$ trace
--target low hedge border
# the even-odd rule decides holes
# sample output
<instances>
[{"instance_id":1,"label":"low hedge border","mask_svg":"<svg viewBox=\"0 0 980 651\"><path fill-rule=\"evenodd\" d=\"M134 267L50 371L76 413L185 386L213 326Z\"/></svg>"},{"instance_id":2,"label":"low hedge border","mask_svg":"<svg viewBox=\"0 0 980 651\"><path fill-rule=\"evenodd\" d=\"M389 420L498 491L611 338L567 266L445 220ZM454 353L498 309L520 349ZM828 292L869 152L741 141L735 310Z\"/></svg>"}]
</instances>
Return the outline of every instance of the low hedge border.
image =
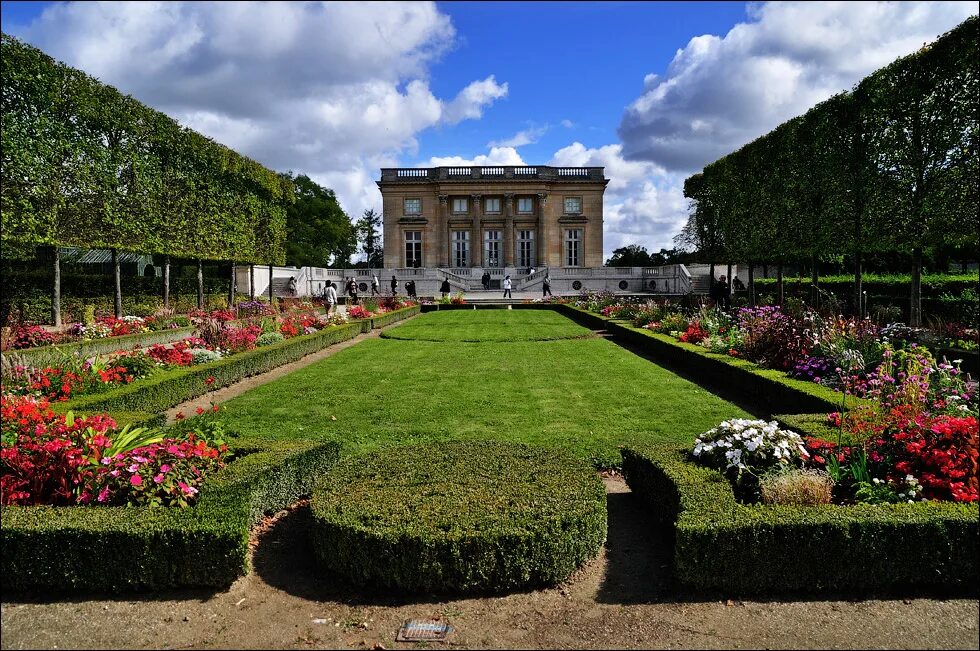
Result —
<instances>
[{"instance_id":1,"label":"low hedge border","mask_svg":"<svg viewBox=\"0 0 980 651\"><path fill-rule=\"evenodd\" d=\"M340 462L317 483L312 499L314 552L320 565L354 582L406 591L458 592L495 592L557 583L567 578L581 563L597 556L606 536L606 499L603 484L591 466L561 450L484 440L391 447Z\"/></svg>"},{"instance_id":2,"label":"low hedge border","mask_svg":"<svg viewBox=\"0 0 980 651\"><path fill-rule=\"evenodd\" d=\"M859 594L882 589L934 586L976 589L978 578L978 505L927 502L911 504L803 507L748 505L737 502L728 481L718 472L686 461L687 450L654 446L623 447L623 473L631 489L649 506L660 521L674 524L673 571L675 581L685 588L740 594L846 591Z\"/></svg>"},{"instance_id":3,"label":"low hedge border","mask_svg":"<svg viewBox=\"0 0 980 651\"><path fill-rule=\"evenodd\" d=\"M169 370L110 391L83 396L76 399L54 405L59 411L70 410L84 413L121 410L159 413L183 402L299 359L330 345L351 339L361 333L362 322L354 322L346 325L329 327L312 334L298 336L210 363ZM208 378L215 378L209 385Z\"/></svg>"},{"instance_id":4,"label":"low hedge border","mask_svg":"<svg viewBox=\"0 0 980 651\"><path fill-rule=\"evenodd\" d=\"M24 349L4 351L4 355L18 356L26 365L37 367L60 364L63 354L87 357L140 347L147 347L155 344L168 343L186 338L194 332L194 326L186 327L83 341Z\"/></svg>"},{"instance_id":5,"label":"low hedge border","mask_svg":"<svg viewBox=\"0 0 980 651\"><path fill-rule=\"evenodd\" d=\"M280 510L301 496L310 494L315 479L338 461L339 445L333 442L249 442L235 451L242 455L205 482L198 504L188 508L112 507L3 507L0 511L0 564L4 591L130 592L180 587L225 587L249 571L249 530L265 513Z\"/></svg>"},{"instance_id":6,"label":"low hedge border","mask_svg":"<svg viewBox=\"0 0 980 651\"><path fill-rule=\"evenodd\" d=\"M817 384L787 377L783 371L764 368L750 361L708 351L700 346L677 341L673 337L634 327L630 324L600 316L570 305L558 305L561 312L592 329L604 329L666 362L693 372L761 407L778 404L783 411L805 413L840 411L843 394ZM853 398L848 401L851 405L858 404L859 400Z\"/></svg>"}]
</instances>

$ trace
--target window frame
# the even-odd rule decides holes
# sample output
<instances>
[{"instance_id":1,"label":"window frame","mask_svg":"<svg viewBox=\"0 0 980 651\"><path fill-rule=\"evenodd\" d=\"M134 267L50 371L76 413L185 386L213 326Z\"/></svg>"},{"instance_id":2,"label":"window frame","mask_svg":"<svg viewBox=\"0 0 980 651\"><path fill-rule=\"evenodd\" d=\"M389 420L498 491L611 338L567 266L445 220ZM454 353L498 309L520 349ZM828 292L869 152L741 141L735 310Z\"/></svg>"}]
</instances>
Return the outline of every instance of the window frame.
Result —
<instances>
[{"instance_id":1,"label":"window frame","mask_svg":"<svg viewBox=\"0 0 980 651\"><path fill-rule=\"evenodd\" d=\"M502 211L501 205L501 201L500 197L484 197L484 210L485 214L500 214ZM490 209L489 204L491 201L495 202L497 207L495 210Z\"/></svg>"},{"instance_id":2,"label":"window frame","mask_svg":"<svg viewBox=\"0 0 980 651\"><path fill-rule=\"evenodd\" d=\"M563 210L565 215L579 215L583 214L583 201L581 196L565 196L563 199ZM578 207L576 211L569 211L568 206L569 201L577 201Z\"/></svg>"},{"instance_id":3,"label":"window frame","mask_svg":"<svg viewBox=\"0 0 980 651\"><path fill-rule=\"evenodd\" d=\"M406 215L422 215L422 197L404 197L403 200L403 213ZM408 207L409 202L417 202L418 207L417 211L410 211Z\"/></svg>"},{"instance_id":4,"label":"window frame","mask_svg":"<svg viewBox=\"0 0 980 651\"><path fill-rule=\"evenodd\" d=\"M518 198L518 202L517 209L518 214L534 214L534 197L528 196L523 196ZM529 202L529 208L523 211L520 204L525 201Z\"/></svg>"},{"instance_id":5,"label":"window frame","mask_svg":"<svg viewBox=\"0 0 980 651\"><path fill-rule=\"evenodd\" d=\"M573 228L571 229L565 229L564 246L564 266L569 267L582 267L582 244L584 237L583 229L579 228ZM572 233L578 234L573 238Z\"/></svg>"},{"instance_id":6,"label":"window frame","mask_svg":"<svg viewBox=\"0 0 980 651\"><path fill-rule=\"evenodd\" d=\"M405 263L407 268L420 267L421 265L423 253L423 231L419 230L404 230ZM417 235L417 237L409 237L413 235ZM413 255L417 252L418 256ZM411 248L411 256L410 253L410 246Z\"/></svg>"},{"instance_id":7,"label":"window frame","mask_svg":"<svg viewBox=\"0 0 980 651\"><path fill-rule=\"evenodd\" d=\"M466 197L454 197L452 200L452 214L465 214L469 212L469 199ZM463 207L462 210L457 209L457 202L462 202Z\"/></svg>"}]
</instances>

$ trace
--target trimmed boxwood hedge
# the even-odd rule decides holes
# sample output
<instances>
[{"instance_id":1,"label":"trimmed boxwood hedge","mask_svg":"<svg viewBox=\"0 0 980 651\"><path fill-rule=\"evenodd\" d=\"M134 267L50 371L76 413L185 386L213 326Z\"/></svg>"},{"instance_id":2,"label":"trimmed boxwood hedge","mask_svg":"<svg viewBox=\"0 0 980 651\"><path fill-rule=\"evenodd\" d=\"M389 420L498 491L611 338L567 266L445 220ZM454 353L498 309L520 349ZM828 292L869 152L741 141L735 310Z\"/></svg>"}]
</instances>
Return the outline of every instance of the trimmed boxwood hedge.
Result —
<instances>
[{"instance_id":1,"label":"trimmed boxwood hedge","mask_svg":"<svg viewBox=\"0 0 980 651\"><path fill-rule=\"evenodd\" d=\"M379 329L421 313L421 309L419 305L415 305L408 307L399 309L378 316L370 317L370 329Z\"/></svg>"},{"instance_id":2,"label":"trimmed boxwood hedge","mask_svg":"<svg viewBox=\"0 0 980 651\"><path fill-rule=\"evenodd\" d=\"M603 329L642 349L658 359L697 374L761 407L778 404L782 411L803 413L840 411L842 394L831 389L814 383L788 377L783 371L764 368L750 361L708 351L700 346L680 342L668 335L658 334L642 328L635 328L631 324L603 317L569 305L558 305L559 310L576 321L594 329ZM848 402L851 407L861 401L851 397Z\"/></svg>"},{"instance_id":3,"label":"trimmed boxwood hedge","mask_svg":"<svg viewBox=\"0 0 980 651\"><path fill-rule=\"evenodd\" d=\"M105 338L18 350L5 351L5 355L13 354L21 358L25 364L34 367L40 367L60 364L64 355L76 355L87 358L92 356L140 347L146 347L156 344L173 342L190 336L195 329L191 326L179 328Z\"/></svg>"},{"instance_id":4,"label":"trimmed boxwood hedge","mask_svg":"<svg viewBox=\"0 0 980 651\"><path fill-rule=\"evenodd\" d=\"M79 506L75 507L3 507L0 511L0 564L4 592L37 590L121 592L192 586L225 587L249 571L249 530L265 513L277 511L311 491L315 479L338 460L339 444L325 441L261 442L251 438L246 445L234 451L242 456L205 481L198 504L188 508L112 507Z\"/></svg>"},{"instance_id":5,"label":"trimmed boxwood hedge","mask_svg":"<svg viewBox=\"0 0 980 651\"><path fill-rule=\"evenodd\" d=\"M978 582L978 505L926 502L911 504L801 507L740 504L735 498L731 486L720 472L688 462L686 450L653 446L622 448L623 473L631 489L652 508L659 521L674 524L673 579L686 588L741 594L841 591L864 593L876 590L915 586L961 587L975 590Z\"/></svg>"},{"instance_id":6,"label":"trimmed boxwood hedge","mask_svg":"<svg viewBox=\"0 0 980 651\"><path fill-rule=\"evenodd\" d=\"M392 447L340 462L317 484L312 497L314 551L320 564L358 584L369 584L408 591L460 592L499 591L554 584L567 578L579 565L597 555L606 537L606 506L604 486L591 466L563 451L525 445L487 441L471 441Z\"/></svg>"}]
</instances>

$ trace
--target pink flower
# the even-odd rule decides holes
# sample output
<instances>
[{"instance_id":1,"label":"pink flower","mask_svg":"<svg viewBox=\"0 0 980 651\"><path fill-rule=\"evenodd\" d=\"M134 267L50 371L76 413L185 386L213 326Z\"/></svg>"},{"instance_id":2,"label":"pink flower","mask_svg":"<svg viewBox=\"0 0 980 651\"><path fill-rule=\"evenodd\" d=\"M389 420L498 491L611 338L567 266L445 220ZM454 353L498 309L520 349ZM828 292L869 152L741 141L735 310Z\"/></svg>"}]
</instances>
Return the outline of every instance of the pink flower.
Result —
<instances>
[{"instance_id":1,"label":"pink flower","mask_svg":"<svg viewBox=\"0 0 980 651\"><path fill-rule=\"evenodd\" d=\"M107 486L102 489L99 493L97 498L98 502L104 502L108 499L109 491L109 487Z\"/></svg>"},{"instance_id":2,"label":"pink flower","mask_svg":"<svg viewBox=\"0 0 980 651\"><path fill-rule=\"evenodd\" d=\"M164 477L163 473L160 473L155 476L154 475L153 481L157 484L163 483Z\"/></svg>"},{"instance_id":3,"label":"pink flower","mask_svg":"<svg viewBox=\"0 0 980 651\"><path fill-rule=\"evenodd\" d=\"M183 494L187 496L193 495L197 493L199 490L183 482L178 482L178 485Z\"/></svg>"},{"instance_id":4,"label":"pink flower","mask_svg":"<svg viewBox=\"0 0 980 651\"><path fill-rule=\"evenodd\" d=\"M137 475L133 475L130 479L130 483L134 486L139 486L142 484L142 480L141 476Z\"/></svg>"},{"instance_id":5,"label":"pink flower","mask_svg":"<svg viewBox=\"0 0 980 651\"><path fill-rule=\"evenodd\" d=\"M161 473L168 473L171 468L171 466L167 464L163 464L160 468Z\"/></svg>"},{"instance_id":6,"label":"pink flower","mask_svg":"<svg viewBox=\"0 0 980 651\"><path fill-rule=\"evenodd\" d=\"M127 468L128 472L132 473L136 473L137 472L139 468L138 464L134 463Z\"/></svg>"}]
</instances>

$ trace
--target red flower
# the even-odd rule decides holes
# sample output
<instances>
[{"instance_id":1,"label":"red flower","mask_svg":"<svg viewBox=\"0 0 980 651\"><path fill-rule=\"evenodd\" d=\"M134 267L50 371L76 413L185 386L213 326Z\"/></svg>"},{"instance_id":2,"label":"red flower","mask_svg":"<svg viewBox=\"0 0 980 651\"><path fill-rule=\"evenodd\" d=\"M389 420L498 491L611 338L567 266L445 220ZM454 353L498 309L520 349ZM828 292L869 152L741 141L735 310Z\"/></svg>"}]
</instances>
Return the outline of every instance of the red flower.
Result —
<instances>
[{"instance_id":1,"label":"red flower","mask_svg":"<svg viewBox=\"0 0 980 651\"><path fill-rule=\"evenodd\" d=\"M179 411L175 416L175 419L178 420L182 420L186 418L186 417L183 413Z\"/></svg>"}]
</instances>

